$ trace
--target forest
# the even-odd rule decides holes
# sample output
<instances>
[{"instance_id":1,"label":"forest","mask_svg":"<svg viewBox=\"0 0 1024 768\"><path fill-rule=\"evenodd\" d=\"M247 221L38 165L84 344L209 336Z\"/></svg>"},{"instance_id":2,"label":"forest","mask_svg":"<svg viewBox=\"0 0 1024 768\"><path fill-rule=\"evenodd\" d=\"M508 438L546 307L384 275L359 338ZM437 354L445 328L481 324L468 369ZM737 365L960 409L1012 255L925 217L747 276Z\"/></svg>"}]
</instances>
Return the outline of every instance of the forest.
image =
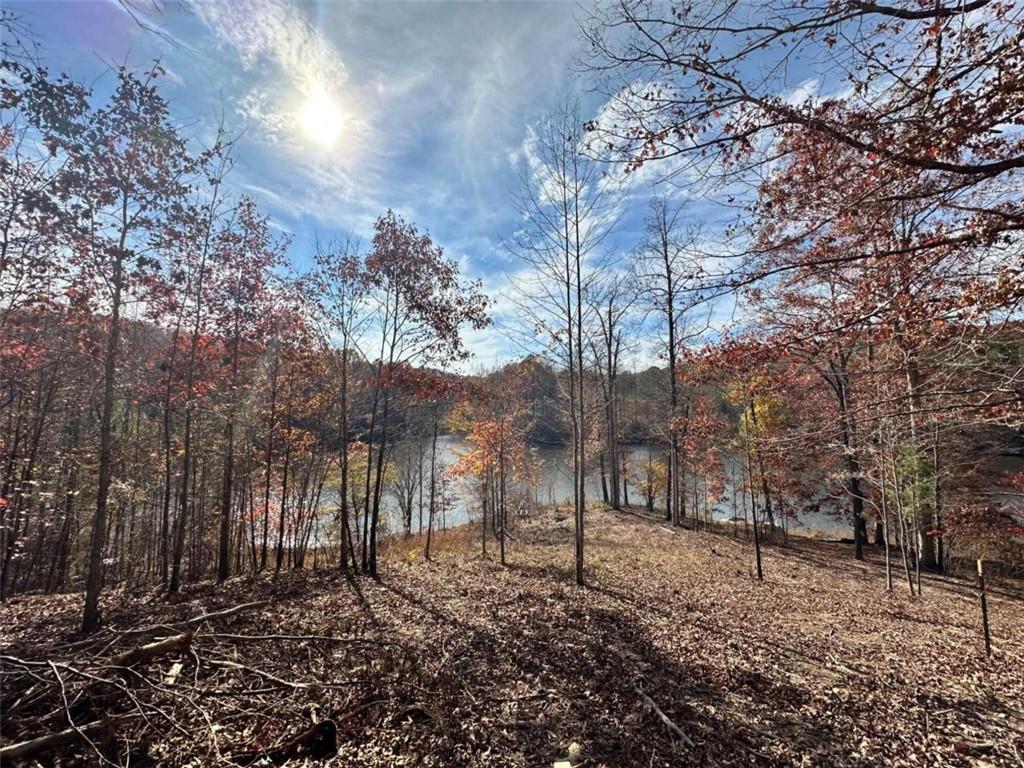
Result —
<instances>
[{"instance_id":1,"label":"forest","mask_svg":"<svg viewBox=\"0 0 1024 768\"><path fill-rule=\"evenodd\" d=\"M40 33L46 15L0 9L0 755L3 765L463 765L471 766L874 765L1024 766L1024 5L1013 0L741 3L602 0L575 10L578 91L549 94L543 115L528 124L507 201L500 285L405 203L302 232L279 225L275 196L247 185L248 138L226 110L204 131L169 97L175 73L161 60L59 72ZM148 9L120 0L141 35L160 38ZM809 71L830 71L834 93L795 91ZM481 338L503 351L488 362L474 356Z\"/></svg>"}]
</instances>

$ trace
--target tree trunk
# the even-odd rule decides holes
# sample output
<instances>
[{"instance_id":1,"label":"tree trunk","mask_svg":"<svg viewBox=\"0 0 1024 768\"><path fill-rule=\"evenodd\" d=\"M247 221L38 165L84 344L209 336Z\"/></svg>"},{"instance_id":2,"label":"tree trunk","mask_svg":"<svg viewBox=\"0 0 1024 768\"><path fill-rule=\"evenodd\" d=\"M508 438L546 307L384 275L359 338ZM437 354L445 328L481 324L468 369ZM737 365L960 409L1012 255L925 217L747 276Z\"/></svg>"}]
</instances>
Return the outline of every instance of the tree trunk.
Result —
<instances>
[{"instance_id":1,"label":"tree trunk","mask_svg":"<svg viewBox=\"0 0 1024 768\"><path fill-rule=\"evenodd\" d=\"M575 550L575 578L577 585L584 585L584 530L586 495L585 491L586 459L585 392L585 382L583 362L583 340L582 255L580 233L581 219L579 209L579 194L574 195L575 217L575 251L576 331L577 337L576 352L578 395L578 441L579 462L577 483L579 487L576 515ZM578 161L578 156L574 154L574 162Z\"/></svg>"},{"instance_id":2,"label":"tree trunk","mask_svg":"<svg viewBox=\"0 0 1024 768\"><path fill-rule=\"evenodd\" d=\"M100 423L100 443L96 506L88 564L82 631L86 633L92 632L99 623L99 596L102 585L102 555L106 537L107 509L109 491L112 479L113 445L112 427L117 353L120 336L120 320L123 274L124 243L128 232L124 227L112 275L113 289L111 316L104 361L104 387L103 404ZM123 205L123 217L127 218L127 199Z\"/></svg>"},{"instance_id":3,"label":"tree trunk","mask_svg":"<svg viewBox=\"0 0 1024 768\"><path fill-rule=\"evenodd\" d=\"M438 425L436 415L433 421L433 433L431 449L430 478L429 499L427 533L424 555L425 560L430 560L430 553L435 507L435 499L436 483L435 479L436 463L436 453Z\"/></svg>"},{"instance_id":4,"label":"tree trunk","mask_svg":"<svg viewBox=\"0 0 1024 768\"><path fill-rule=\"evenodd\" d=\"M679 484L679 444L674 422L677 416L678 402L678 382L677 378L675 292L674 272L670 252L669 235L667 223L661 229L662 256L664 263L666 284L665 289L665 311L667 323L668 341L668 373L670 389L669 431L670 451L668 474L669 479L666 502L666 520L671 521L676 517L681 519Z\"/></svg>"},{"instance_id":5,"label":"tree trunk","mask_svg":"<svg viewBox=\"0 0 1024 768\"><path fill-rule=\"evenodd\" d=\"M261 546L259 568L260 572L266 568L268 560L269 510L274 442L274 431L276 420L277 396L278 392L279 354L275 349L271 381L271 402L270 419L267 430L267 443L265 459L264 495Z\"/></svg>"},{"instance_id":6,"label":"tree trunk","mask_svg":"<svg viewBox=\"0 0 1024 768\"><path fill-rule=\"evenodd\" d=\"M499 451L499 499L498 510L500 538L499 537L500 560L502 565L506 565L505 550L505 536L506 520L505 495L505 457L504 453L505 429L504 421L502 421L502 430L501 441Z\"/></svg>"},{"instance_id":7,"label":"tree trunk","mask_svg":"<svg viewBox=\"0 0 1024 768\"><path fill-rule=\"evenodd\" d=\"M602 450L599 454L599 467L602 495L602 500L605 505L609 504L608 482L605 467L605 454Z\"/></svg>"},{"instance_id":8,"label":"tree trunk","mask_svg":"<svg viewBox=\"0 0 1024 768\"><path fill-rule=\"evenodd\" d=\"M340 458L341 470L340 491L340 534L341 538L339 556L339 568L344 571L348 568L349 550L349 509L348 505L349 457L348 424L348 405L347 398L348 376L347 363L348 353L347 340L342 350L341 373L341 388L340 397L341 401L340 430L341 449Z\"/></svg>"},{"instance_id":9,"label":"tree trunk","mask_svg":"<svg viewBox=\"0 0 1024 768\"><path fill-rule=\"evenodd\" d=\"M170 551L171 547L170 512L172 496L172 449L171 399L174 370L177 354L177 344L181 322L179 313L171 341L171 350L167 371L167 385L164 397L162 426L163 430L164 465L164 484L161 514L160 541L160 575L162 585L166 587L169 579Z\"/></svg>"},{"instance_id":10,"label":"tree trunk","mask_svg":"<svg viewBox=\"0 0 1024 768\"><path fill-rule=\"evenodd\" d=\"M362 529L361 556L361 569L363 573L370 573L369 538L369 532L371 516L371 481L373 477L373 454L374 440L378 411L380 404L380 395L382 371L382 361L378 365L376 372L373 401L371 411L366 452L367 462L363 504L364 508Z\"/></svg>"},{"instance_id":11,"label":"tree trunk","mask_svg":"<svg viewBox=\"0 0 1024 768\"><path fill-rule=\"evenodd\" d=\"M236 322L232 353L230 395L228 418L225 427L225 454L223 468L217 580L222 583L230 576L230 531L234 475L234 430L235 406L238 372L239 345L240 341L238 327Z\"/></svg>"},{"instance_id":12,"label":"tree trunk","mask_svg":"<svg viewBox=\"0 0 1024 768\"><path fill-rule=\"evenodd\" d=\"M387 422L390 400L389 393L385 392L382 412L381 437L378 452L373 495L373 502L369 526L369 574L376 578L378 574L377 559L377 533L379 522L380 503L383 489L383 478L385 455L387 444Z\"/></svg>"},{"instance_id":13,"label":"tree trunk","mask_svg":"<svg viewBox=\"0 0 1024 768\"><path fill-rule=\"evenodd\" d=\"M613 509L617 510L621 507L620 484L618 431L617 410L617 380L618 352L617 347L609 346L607 353L609 358L607 419L607 434L610 465L609 470L611 505Z\"/></svg>"},{"instance_id":14,"label":"tree trunk","mask_svg":"<svg viewBox=\"0 0 1024 768\"><path fill-rule=\"evenodd\" d=\"M74 503L76 497L78 469L76 465L70 472L67 482L64 509L64 518L62 522L57 544L57 551L52 563L47 585L47 592L51 593L56 591L63 586L66 580L68 564L72 541L72 535L76 529L76 515Z\"/></svg>"},{"instance_id":15,"label":"tree trunk","mask_svg":"<svg viewBox=\"0 0 1024 768\"><path fill-rule=\"evenodd\" d=\"M921 451L916 414L921 411L923 406L921 392L922 385L920 372L915 362L911 358L906 364L906 375L908 392L911 402L909 418L912 444L915 456L915 477L920 473L920 461ZM918 542L918 566L930 570L936 569L937 564L935 546L931 531L934 527L933 511L928 504L919 503L917 532Z\"/></svg>"},{"instance_id":16,"label":"tree trunk","mask_svg":"<svg viewBox=\"0 0 1024 768\"><path fill-rule=\"evenodd\" d=\"M755 556L757 579L763 582L763 574L761 554L759 525L756 513L756 501L753 489L753 472L751 464L751 454L748 439L746 445L748 482L750 486L751 513L754 541Z\"/></svg>"},{"instance_id":17,"label":"tree trunk","mask_svg":"<svg viewBox=\"0 0 1024 768\"><path fill-rule=\"evenodd\" d=\"M624 453L621 458L622 466L622 470L621 474L622 480L623 502L627 508L630 506L628 491L628 473L626 470L626 458Z\"/></svg>"},{"instance_id":18,"label":"tree trunk","mask_svg":"<svg viewBox=\"0 0 1024 768\"><path fill-rule=\"evenodd\" d=\"M482 556L486 559L487 553L487 522L488 500L490 495L490 491L485 481L481 485L482 506L481 511L482 515L481 520L481 532Z\"/></svg>"},{"instance_id":19,"label":"tree trunk","mask_svg":"<svg viewBox=\"0 0 1024 768\"><path fill-rule=\"evenodd\" d=\"M288 490L288 480L289 472L291 440L286 439L282 481L281 498L279 513L279 526L275 565L275 575L279 573L282 567L284 558L284 540L287 521L286 517ZM286 430L290 429L290 412L285 416Z\"/></svg>"}]
</instances>

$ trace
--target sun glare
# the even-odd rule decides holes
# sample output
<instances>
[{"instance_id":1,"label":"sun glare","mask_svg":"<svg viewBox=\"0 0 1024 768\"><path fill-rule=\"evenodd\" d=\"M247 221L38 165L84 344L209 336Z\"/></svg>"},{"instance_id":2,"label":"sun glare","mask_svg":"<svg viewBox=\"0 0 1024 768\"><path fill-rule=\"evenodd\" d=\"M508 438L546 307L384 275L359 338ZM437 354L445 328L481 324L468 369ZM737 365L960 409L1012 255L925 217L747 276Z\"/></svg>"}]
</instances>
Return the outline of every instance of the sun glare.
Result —
<instances>
[{"instance_id":1,"label":"sun glare","mask_svg":"<svg viewBox=\"0 0 1024 768\"><path fill-rule=\"evenodd\" d=\"M341 132L341 113L336 103L326 91L321 88L316 88L307 98L301 107L300 120L303 131L310 138L320 144L329 146L335 142Z\"/></svg>"}]
</instances>

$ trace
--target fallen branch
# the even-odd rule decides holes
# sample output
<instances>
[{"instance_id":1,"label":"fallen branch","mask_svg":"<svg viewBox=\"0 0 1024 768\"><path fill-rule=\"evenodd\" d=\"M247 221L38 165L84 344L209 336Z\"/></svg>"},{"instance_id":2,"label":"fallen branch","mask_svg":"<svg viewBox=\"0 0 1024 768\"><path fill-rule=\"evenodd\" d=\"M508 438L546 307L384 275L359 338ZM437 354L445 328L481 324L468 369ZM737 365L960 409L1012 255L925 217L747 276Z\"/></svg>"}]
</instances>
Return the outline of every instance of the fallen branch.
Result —
<instances>
[{"instance_id":1,"label":"fallen branch","mask_svg":"<svg viewBox=\"0 0 1024 768\"><path fill-rule=\"evenodd\" d=\"M380 699L365 702L339 715L335 714L333 718L335 722L339 725L369 709L386 704L386 700Z\"/></svg>"},{"instance_id":2,"label":"fallen branch","mask_svg":"<svg viewBox=\"0 0 1024 768\"><path fill-rule=\"evenodd\" d=\"M259 635L252 635L225 633L203 633L203 637L209 638L242 641L270 641L274 640L291 641L318 641L343 644L347 643L356 644L370 644L374 645L389 644L395 644L384 640L356 637L344 637L324 635L271 634Z\"/></svg>"},{"instance_id":3,"label":"fallen branch","mask_svg":"<svg viewBox=\"0 0 1024 768\"><path fill-rule=\"evenodd\" d=\"M16 761L26 761L67 747L82 741L101 736L116 724L138 716L134 714L105 719L79 726L75 726L39 737L0 748L0 764L7 765Z\"/></svg>"},{"instance_id":4,"label":"fallen branch","mask_svg":"<svg viewBox=\"0 0 1024 768\"><path fill-rule=\"evenodd\" d=\"M337 751L337 727L333 720L325 720L309 726L277 746L266 750L255 750L237 754L231 758L232 762L241 765L247 765L260 760L267 760L276 764L282 764L296 758L322 759L334 755Z\"/></svg>"},{"instance_id":5,"label":"fallen branch","mask_svg":"<svg viewBox=\"0 0 1024 768\"><path fill-rule=\"evenodd\" d=\"M317 759L333 755L337 750L337 734L339 726L367 710L388 703L383 699L368 700L342 713L337 712L329 719L313 724L276 747L263 750L251 750L234 755L231 760L240 765L248 765L262 758L277 763L283 763L290 759L303 756Z\"/></svg>"},{"instance_id":6,"label":"fallen branch","mask_svg":"<svg viewBox=\"0 0 1024 768\"><path fill-rule=\"evenodd\" d=\"M249 672L277 685L283 687L294 689L306 689L312 686L307 683L290 681L277 677L272 674L259 669L234 662L225 660L209 660L209 664L212 666Z\"/></svg>"},{"instance_id":7,"label":"fallen branch","mask_svg":"<svg viewBox=\"0 0 1024 768\"><path fill-rule=\"evenodd\" d=\"M692 747L694 742L684 733L680 727L665 714L651 697L646 694L641 686L638 683L635 687L636 692L643 698L648 706L652 709L669 731L680 739L684 743L688 746Z\"/></svg>"},{"instance_id":8,"label":"fallen branch","mask_svg":"<svg viewBox=\"0 0 1024 768\"><path fill-rule=\"evenodd\" d=\"M123 630L118 631L122 635L135 635L151 633L163 629L192 627L213 619L221 619L230 617L246 611L266 606L270 601L263 600L242 604L228 608L202 614L182 621L157 624Z\"/></svg>"},{"instance_id":9,"label":"fallen branch","mask_svg":"<svg viewBox=\"0 0 1024 768\"><path fill-rule=\"evenodd\" d=\"M133 648L114 657L110 662L114 666L129 667L148 662L153 659L166 654L185 650L190 646L194 632L189 631Z\"/></svg>"},{"instance_id":10,"label":"fallen branch","mask_svg":"<svg viewBox=\"0 0 1024 768\"><path fill-rule=\"evenodd\" d=\"M181 623L182 626L193 626L209 620L225 618L250 610L263 607L269 604L269 601L263 600L238 605L233 607L203 614Z\"/></svg>"}]
</instances>

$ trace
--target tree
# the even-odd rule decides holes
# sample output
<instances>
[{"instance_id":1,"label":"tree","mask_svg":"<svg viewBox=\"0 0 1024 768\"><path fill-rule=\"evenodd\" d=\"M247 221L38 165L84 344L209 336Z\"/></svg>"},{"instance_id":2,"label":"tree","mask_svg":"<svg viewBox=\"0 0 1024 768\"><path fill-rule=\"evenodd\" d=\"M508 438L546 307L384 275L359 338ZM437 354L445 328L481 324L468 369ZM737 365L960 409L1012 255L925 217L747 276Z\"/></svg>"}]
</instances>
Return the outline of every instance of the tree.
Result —
<instances>
[{"instance_id":1,"label":"tree","mask_svg":"<svg viewBox=\"0 0 1024 768\"><path fill-rule=\"evenodd\" d=\"M975 421L984 409L998 421L1008 402L1001 393L1016 385L1020 371L992 364L984 374L976 366L975 350L988 346L1021 301L1019 280L1006 273L1020 249L1011 239L949 240L950 227L958 226L930 198L934 180L918 169L868 159L840 142L814 142L803 131L791 130L781 137L787 160L762 183L754 210L757 231L748 266L749 273L773 276L748 294L761 309L777 341L817 371L834 395L837 409L835 441L853 511L855 554L860 559L865 539L864 453L870 449L859 423L868 412L877 420L898 411L918 458L906 466L927 473L909 485L929 484L928 456L937 452L926 440L935 436L940 413L951 428L956 413ZM922 566L933 569L942 561L938 493L918 496L914 506ZM904 381L903 390L878 407L858 391L860 380L875 378L870 372L885 356ZM878 392L878 379L860 390ZM848 253L872 255L850 260ZM882 434L872 427L873 440Z\"/></svg>"},{"instance_id":2,"label":"tree","mask_svg":"<svg viewBox=\"0 0 1024 768\"><path fill-rule=\"evenodd\" d=\"M744 174L785 154L774 142L781 131L799 131L810 141L841 146L868 161L930 174L929 199L951 212L967 213L973 227L948 233L945 240L963 236L981 242L997 231L1020 228L1023 213L1020 199L1010 191L1024 164L1024 138L1000 130L1016 118L1016 103L1007 95L1019 92L1024 78L1024 57L1017 42L1024 23L1024 12L1013 3L972 2L928 5L902 0L887 4L863 2L815 5L801 0L787 0L774 7L768 20L760 6L695 4L680 8L654 0L601 3L581 25L592 53L591 63L611 101L592 126L597 144L610 145L616 158L632 170L648 162L668 161L673 175ZM819 95L814 82L795 81L794 72L833 71L832 86L843 96ZM846 260L869 257L869 252L845 253ZM866 188L861 196L882 199Z\"/></svg>"},{"instance_id":3,"label":"tree","mask_svg":"<svg viewBox=\"0 0 1024 768\"><path fill-rule=\"evenodd\" d=\"M467 431L467 441L471 448L461 455L450 471L455 477L473 477L478 481L482 494L482 538L486 554L487 510L491 509L491 522L498 539L500 563L506 565L507 530L509 526L508 510L512 484L517 481L529 485L532 479L535 460L526 440L529 426L522 394L525 384L523 370L513 364L506 367L480 386L470 389L458 405L452 419L454 425Z\"/></svg>"},{"instance_id":4,"label":"tree","mask_svg":"<svg viewBox=\"0 0 1024 768\"><path fill-rule=\"evenodd\" d=\"M223 460L217 571L218 581L224 581L230 574L230 531L235 477L235 431L241 397L243 356L254 357L269 326L271 273L282 261L286 242L271 235L269 220L260 214L252 198L242 198L237 205L231 220L218 234L213 251L213 279L207 283L215 328L224 341L225 355L224 363L228 368L226 391Z\"/></svg>"},{"instance_id":5,"label":"tree","mask_svg":"<svg viewBox=\"0 0 1024 768\"><path fill-rule=\"evenodd\" d=\"M590 287L591 316L596 320L596 338L591 338L590 346L601 383L604 417L603 430L608 461L610 494L606 492L605 500L616 510L620 508L621 485L621 462L619 439L619 381L620 362L626 340L626 335L631 329L630 323L637 296L634 283L626 274L617 273L596 281ZM604 483L604 451L600 456L602 479Z\"/></svg>"},{"instance_id":6,"label":"tree","mask_svg":"<svg viewBox=\"0 0 1024 768\"><path fill-rule=\"evenodd\" d=\"M515 205L525 225L511 246L530 274L520 276L518 303L532 338L542 337L545 352L568 372L568 390L565 394L572 434L575 579L580 586L584 583L583 563L587 424L584 357L587 306L583 299L592 276L588 271L615 222L611 208L615 184L603 174L600 164L587 154L579 105L568 101L530 133L527 167L521 174L521 189Z\"/></svg>"},{"instance_id":7,"label":"tree","mask_svg":"<svg viewBox=\"0 0 1024 768\"><path fill-rule=\"evenodd\" d=\"M182 300L186 316L185 322L190 326L188 350L185 364L184 421L182 444L182 481L179 488L178 512L173 533L170 574L167 587L170 594L179 591L181 580L181 566L189 517L189 476L193 458L193 423L196 404L196 380L201 353L210 351L209 341L211 316L208 300L210 260L215 240L215 227L222 212L223 198L221 192L223 176L230 164L229 155L221 155L219 164L210 175L211 187L209 194L183 212L182 222L185 235L179 243L177 270L183 275Z\"/></svg>"},{"instance_id":8,"label":"tree","mask_svg":"<svg viewBox=\"0 0 1024 768\"><path fill-rule=\"evenodd\" d=\"M699 262L695 250L699 229L691 226L683 232L681 219L684 209L664 198L656 198L650 204L644 239L635 257L636 278L647 309L659 318L659 326L665 334L662 343L667 365L669 408L664 424L669 446L669 488L666 500L666 519L682 524L685 517L685 470L680 459L680 441L685 435L689 405L679 386L678 356L683 345L699 336L707 328L693 325L691 308L697 299L692 294L699 274Z\"/></svg>"},{"instance_id":9,"label":"tree","mask_svg":"<svg viewBox=\"0 0 1024 768\"><path fill-rule=\"evenodd\" d=\"M113 471L113 427L123 307L130 294L156 277L154 254L166 231L183 213L187 177L198 168L169 119L167 105L156 88L157 69L140 77L123 66L115 72L117 83L106 105L94 110L85 105L86 93L76 92L74 100L55 99L42 71L21 70L20 106L53 154L60 153L71 170L64 179L65 206L75 226L71 235L76 267L93 277L89 293L109 313L102 362L102 399L100 420L97 492L87 579L83 631L92 631L99 622L98 600L102 584L102 556L108 518L107 506Z\"/></svg>"},{"instance_id":10,"label":"tree","mask_svg":"<svg viewBox=\"0 0 1024 768\"><path fill-rule=\"evenodd\" d=\"M652 451L648 451L647 458L642 470L639 483L640 491L645 501L645 505L648 511L653 512L657 499L666 492L668 481L668 466L664 461L654 458Z\"/></svg>"},{"instance_id":11,"label":"tree","mask_svg":"<svg viewBox=\"0 0 1024 768\"><path fill-rule=\"evenodd\" d=\"M447 364L465 356L459 328L466 323L480 330L488 324L487 299L479 290L479 284L461 282L457 263L445 257L441 247L391 210L377 220L371 250L365 259L363 276L373 317L368 327L380 338L372 384L372 404L366 444L377 449L376 457L367 465L364 519L363 570L377 576L377 531L380 511L386 453L390 446L389 423L392 389L401 368L413 362Z\"/></svg>"},{"instance_id":12,"label":"tree","mask_svg":"<svg viewBox=\"0 0 1024 768\"><path fill-rule=\"evenodd\" d=\"M323 324L322 337L328 344L334 335L340 336L340 350L336 356L338 372L340 468L339 507L340 544L339 567L347 571L351 544L349 491L350 401L350 375L358 339L368 320L364 311L367 285L361 278L362 263L357 242L350 240L339 244L332 244L322 248L318 242L314 258L316 266L311 279L319 298L318 315Z\"/></svg>"},{"instance_id":13,"label":"tree","mask_svg":"<svg viewBox=\"0 0 1024 768\"><path fill-rule=\"evenodd\" d=\"M442 372L438 373L427 369L420 369L408 378L413 402L423 408L430 425L429 474L429 484L427 504L427 533L424 545L424 559L429 561L435 519L439 504L443 506L443 483L445 472L444 468L439 466L437 454L438 430L442 412L463 392L463 386L459 380ZM421 449L419 465L419 485L422 504L423 460Z\"/></svg>"}]
</instances>

